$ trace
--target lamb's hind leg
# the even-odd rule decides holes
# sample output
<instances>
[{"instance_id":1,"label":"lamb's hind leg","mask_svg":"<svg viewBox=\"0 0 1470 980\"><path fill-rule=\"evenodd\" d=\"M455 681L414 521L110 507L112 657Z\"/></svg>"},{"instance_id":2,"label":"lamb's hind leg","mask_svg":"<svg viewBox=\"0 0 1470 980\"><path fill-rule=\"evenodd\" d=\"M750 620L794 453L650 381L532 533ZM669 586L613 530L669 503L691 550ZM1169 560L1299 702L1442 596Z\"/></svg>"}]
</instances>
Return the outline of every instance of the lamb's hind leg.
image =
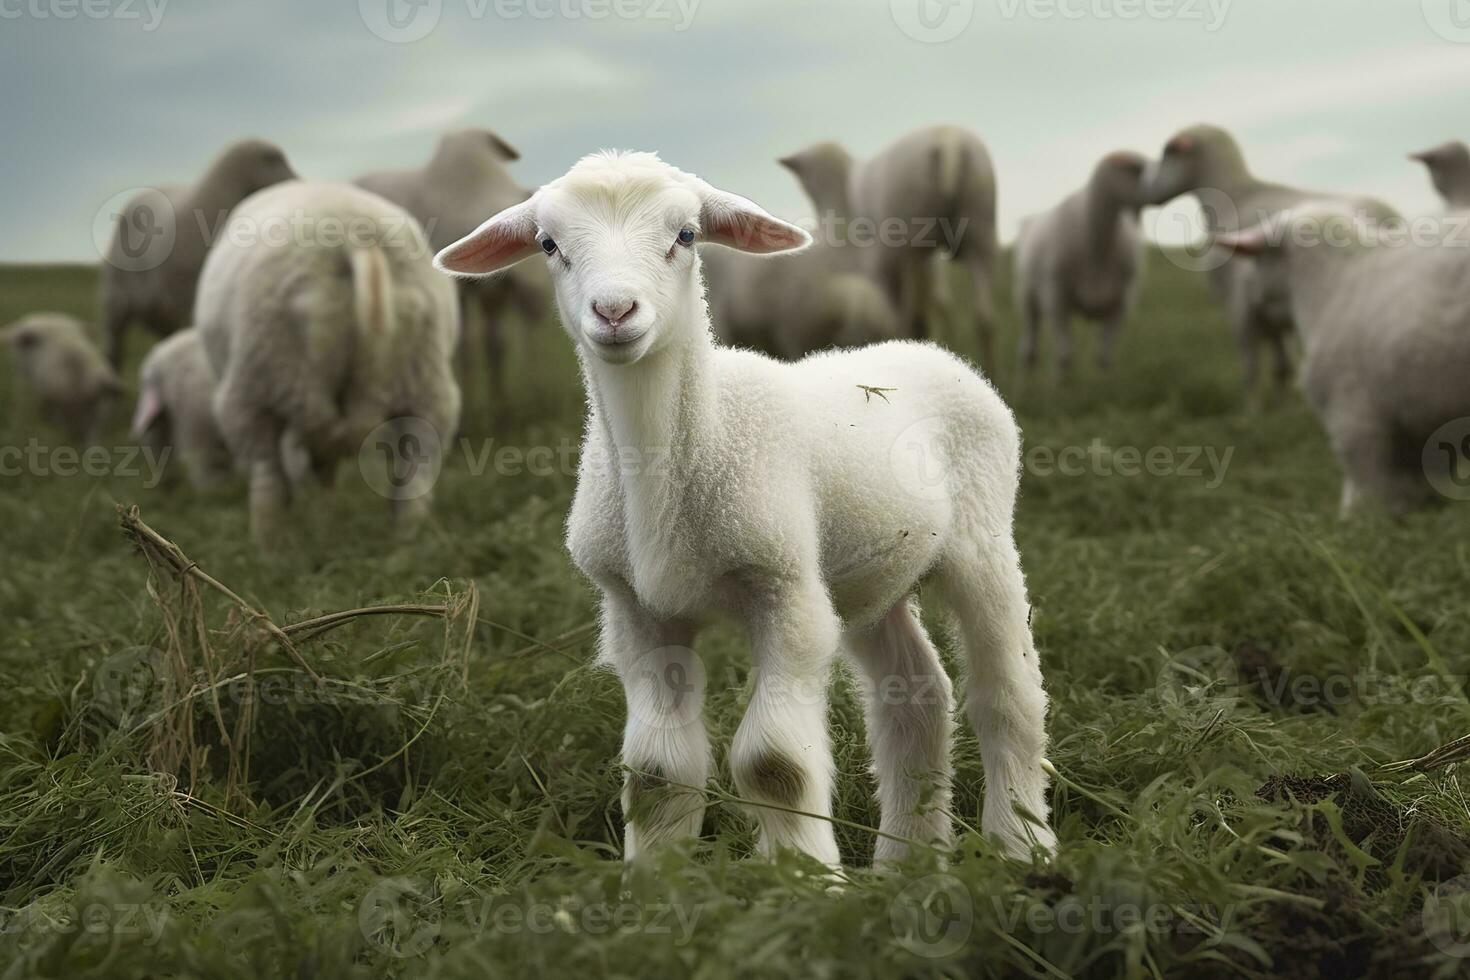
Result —
<instances>
[{"instance_id":1,"label":"lamb's hind leg","mask_svg":"<svg viewBox=\"0 0 1470 980\"><path fill-rule=\"evenodd\" d=\"M235 459L239 460L248 472L250 531L258 548L268 550L278 547L291 494L291 487L281 455L280 444L285 427L282 421L262 408L249 384L232 375L215 394L215 413L223 436Z\"/></svg>"},{"instance_id":2,"label":"lamb's hind leg","mask_svg":"<svg viewBox=\"0 0 1470 980\"><path fill-rule=\"evenodd\" d=\"M759 851L767 855L782 847L798 849L832 866L839 865L839 854L830 820L833 765L827 726L827 694L832 660L840 643L840 624L820 581L812 577L755 602L748 613L754 660L752 697L732 744L731 766L738 791L753 804L751 809L760 827Z\"/></svg>"},{"instance_id":3,"label":"lamb's hind leg","mask_svg":"<svg viewBox=\"0 0 1470 980\"><path fill-rule=\"evenodd\" d=\"M847 645L862 674L867 732L881 811L880 835L875 845L874 864L899 861L907 854L910 840L944 846L951 844L951 748L953 696L950 679L920 621L917 607L910 598L899 602L875 628L849 635Z\"/></svg>"},{"instance_id":4,"label":"lamb's hind leg","mask_svg":"<svg viewBox=\"0 0 1470 980\"><path fill-rule=\"evenodd\" d=\"M704 676L692 647L695 632L688 623L658 619L639 606L630 593L610 590L604 596L602 616L602 659L614 665L624 686L627 710L621 761L626 769L622 800L626 828L624 854L627 860L660 843L698 836L705 811L704 787L708 777L709 746L702 716Z\"/></svg>"},{"instance_id":5,"label":"lamb's hind leg","mask_svg":"<svg viewBox=\"0 0 1470 980\"><path fill-rule=\"evenodd\" d=\"M1034 845L1053 851L1056 839L1047 822L1046 776L1042 767L1046 746L1045 718L1047 701L1028 623L1029 608L1018 556L1008 533L998 538L981 531L963 542L964 552L947 555L939 571L939 583L953 609L968 662L966 708L979 740L986 781L982 828L988 834L998 835L1008 853L1025 857Z\"/></svg>"}]
</instances>

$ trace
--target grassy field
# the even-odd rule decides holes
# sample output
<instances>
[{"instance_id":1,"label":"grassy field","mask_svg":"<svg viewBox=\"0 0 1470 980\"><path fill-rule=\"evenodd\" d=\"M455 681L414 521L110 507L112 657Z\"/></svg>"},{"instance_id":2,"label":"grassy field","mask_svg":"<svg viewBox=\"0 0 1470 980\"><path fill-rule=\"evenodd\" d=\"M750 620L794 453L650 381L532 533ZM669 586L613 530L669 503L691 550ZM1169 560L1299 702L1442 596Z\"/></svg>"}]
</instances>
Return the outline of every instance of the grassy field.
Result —
<instances>
[{"instance_id":1,"label":"grassy field","mask_svg":"<svg viewBox=\"0 0 1470 980\"><path fill-rule=\"evenodd\" d=\"M975 833L890 875L866 871L877 818L855 694L839 680L831 715L840 776L835 814L851 881L837 889L800 857L752 861L753 825L735 802L724 755L747 695L742 637L724 626L701 636L718 764L703 840L625 873L620 861L621 688L591 663L593 598L560 547L573 478L564 467L518 467L515 452L576 446L583 402L568 341L550 324L518 337L502 421L491 427L483 389L472 393L464 436L440 482L433 525L401 547L384 530L385 506L348 465L335 493L309 492L296 510L300 539L287 554L261 559L249 546L241 486L205 497L148 486L148 473L68 476L55 453L0 478L0 977L886 976L1454 976L1470 962L1455 898L1469 892L1470 811L1453 767L1406 777L1379 768L1470 732L1470 506L1451 505L1404 520L1337 521L1338 474L1318 425L1296 396L1266 416L1242 411L1234 347L1203 281L1156 256L1115 377L1083 369L1063 388L1000 377L1028 439L1018 529L1048 690L1060 855L1050 865L1009 862ZM116 505L137 503L145 521L280 625L381 602L456 603L454 619L366 617L298 645L321 685L208 590L196 611L170 575L157 575L119 529ZM93 310L91 269L0 269L0 323L32 309ZM954 813L961 826L978 826L982 773L974 735L961 730ZM56 440L14 414L9 370L2 372L0 446ZM1017 325L1003 315L1007 366ZM957 332L943 340L973 354L972 339Z\"/></svg>"}]
</instances>

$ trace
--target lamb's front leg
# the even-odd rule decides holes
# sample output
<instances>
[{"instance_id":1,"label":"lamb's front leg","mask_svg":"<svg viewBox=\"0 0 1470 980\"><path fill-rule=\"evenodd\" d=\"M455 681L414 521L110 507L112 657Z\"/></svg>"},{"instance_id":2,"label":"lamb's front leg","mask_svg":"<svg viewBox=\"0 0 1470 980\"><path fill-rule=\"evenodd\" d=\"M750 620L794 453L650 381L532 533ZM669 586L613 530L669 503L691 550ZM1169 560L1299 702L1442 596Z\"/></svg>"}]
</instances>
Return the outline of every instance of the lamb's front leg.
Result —
<instances>
[{"instance_id":1,"label":"lamb's front leg","mask_svg":"<svg viewBox=\"0 0 1470 980\"><path fill-rule=\"evenodd\" d=\"M827 693L832 661L840 642L840 623L820 582L813 580L794 583L753 604L748 619L754 658L752 698L732 744L731 763L737 789L748 801L760 828L759 850L768 855L783 847L798 849L834 867L841 863L830 819L833 765L827 726Z\"/></svg>"},{"instance_id":2,"label":"lamb's front leg","mask_svg":"<svg viewBox=\"0 0 1470 980\"><path fill-rule=\"evenodd\" d=\"M626 827L624 855L628 861L658 843L694 837L699 835L705 808L704 788L709 770L709 747L702 716L704 673L692 648L694 629L689 623L658 619L640 607L631 595L609 592L604 595L601 639L604 659L615 665L624 686L627 710L621 761L626 769L622 799Z\"/></svg>"}]
</instances>

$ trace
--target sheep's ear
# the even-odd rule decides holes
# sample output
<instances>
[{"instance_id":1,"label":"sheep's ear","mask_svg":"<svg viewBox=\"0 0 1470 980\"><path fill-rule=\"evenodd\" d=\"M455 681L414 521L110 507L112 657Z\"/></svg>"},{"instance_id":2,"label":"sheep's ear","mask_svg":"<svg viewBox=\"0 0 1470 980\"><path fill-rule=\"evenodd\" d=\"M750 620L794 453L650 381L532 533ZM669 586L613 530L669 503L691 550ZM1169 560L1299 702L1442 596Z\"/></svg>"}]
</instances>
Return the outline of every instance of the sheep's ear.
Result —
<instances>
[{"instance_id":1,"label":"sheep's ear","mask_svg":"<svg viewBox=\"0 0 1470 980\"><path fill-rule=\"evenodd\" d=\"M434 260L435 267L446 273L463 276L485 276L509 267L531 255L536 249L536 227L533 197L503 211L486 221L472 233L439 252Z\"/></svg>"},{"instance_id":2,"label":"sheep's ear","mask_svg":"<svg viewBox=\"0 0 1470 980\"><path fill-rule=\"evenodd\" d=\"M799 227L776 218L748 199L710 187L706 192L700 213L700 232L705 241L754 254L772 254L799 251L812 244L811 236Z\"/></svg>"},{"instance_id":3,"label":"sheep's ear","mask_svg":"<svg viewBox=\"0 0 1470 980\"><path fill-rule=\"evenodd\" d=\"M1259 255L1267 250L1269 243L1265 227L1259 226L1236 232L1223 233L1215 236L1214 243L1236 254L1251 256Z\"/></svg>"},{"instance_id":4,"label":"sheep's ear","mask_svg":"<svg viewBox=\"0 0 1470 980\"><path fill-rule=\"evenodd\" d=\"M487 135L493 151L503 160L507 162L513 162L520 159L520 153L497 134L489 131Z\"/></svg>"},{"instance_id":5,"label":"sheep's ear","mask_svg":"<svg viewBox=\"0 0 1470 980\"><path fill-rule=\"evenodd\" d=\"M159 393L153 385L145 385L140 392L131 424L131 433L134 438L141 438L154 423L161 413L163 407Z\"/></svg>"}]
</instances>

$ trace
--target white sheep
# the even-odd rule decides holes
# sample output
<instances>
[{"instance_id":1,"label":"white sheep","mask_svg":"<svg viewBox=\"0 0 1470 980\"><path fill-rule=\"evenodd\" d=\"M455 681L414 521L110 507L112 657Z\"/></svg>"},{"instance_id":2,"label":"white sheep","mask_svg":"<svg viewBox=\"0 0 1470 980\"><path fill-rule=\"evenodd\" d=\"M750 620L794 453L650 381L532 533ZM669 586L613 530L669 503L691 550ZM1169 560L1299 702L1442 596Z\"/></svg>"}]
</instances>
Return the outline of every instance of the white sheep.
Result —
<instances>
[{"instance_id":1,"label":"white sheep","mask_svg":"<svg viewBox=\"0 0 1470 980\"><path fill-rule=\"evenodd\" d=\"M0 341L12 350L16 375L34 398L42 420L63 430L75 443L95 444L114 401L123 389L119 378L89 338L84 324L74 317L62 313L43 312L30 314L0 331Z\"/></svg>"},{"instance_id":2,"label":"white sheep","mask_svg":"<svg viewBox=\"0 0 1470 980\"><path fill-rule=\"evenodd\" d=\"M199 331L193 327L177 332L154 346L140 365L138 396L132 423L132 435L151 448L160 459L165 451L181 460L190 481L196 489L209 488L231 474L231 456L213 414L214 374L205 352Z\"/></svg>"},{"instance_id":3,"label":"white sheep","mask_svg":"<svg viewBox=\"0 0 1470 980\"><path fill-rule=\"evenodd\" d=\"M985 144L971 132L956 126L930 126L903 135L863 163L856 163L843 147L833 142L822 142L780 160L799 177L824 221L831 215L844 221L843 240L860 250L864 270L883 287L911 338L928 336L928 321L936 312L936 277L945 271L933 258L944 253L964 262L970 273L973 311L984 364L993 365L995 343L993 289L994 267L999 253L996 232L996 175Z\"/></svg>"},{"instance_id":4,"label":"white sheep","mask_svg":"<svg viewBox=\"0 0 1470 980\"><path fill-rule=\"evenodd\" d=\"M196 309L197 326L218 382L213 411L228 446L249 475L251 530L260 546L273 547L290 497L290 476L280 447L285 436L303 446L324 483L343 456L381 453L391 472L389 497L401 531L408 531L426 514L445 445L457 424L461 398L451 364L458 333L458 308L452 284L433 270L424 233L408 213L374 194L346 184L288 182L256 195L237 208L228 231L205 262ZM377 447L363 445L365 437L387 422L390 431Z\"/></svg>"},{"instance_id":5,"label":"white sheep","mask_svg":"<svg viewBox=\"0 0 1470 980\"><path fill-rule=\"evenodd\" d=\"M1099 322L1102 331L1096 357L1101 368L1111 367L1118 331L1132 309L1143 259L1143 240L1137 215L1143 203L1142 180L1148 161L1139 154L1119 151L1107 155L1095 167L1087 184L1050 210L1025 222L1015 248L1015 296L1023 321L1019 358L1028 370L1037 364L1039 336L1043 323L1048 326L1055 346L1054 354L1060 373L1068 371L1071 359L1070 320L1075 314Z\"/></svg>"},{"instance_id":6,"label":"white sheep","mask_svg":"<svg viewBox=\"0 0 1470 980\"><path fill-rule=\"evenodd\" d=\"M531 193L514 179L504 165L519 159L519 153L498 135L485 129L469 128L446 133L429 162L421 169L372 173L353 182L404 208L422 224L432 248L440 250L472 232L480 218L525 200ZM528 325L541 322L549 311L550 285L542 269L525 265L489 281L460 283L462 321L468 330L472 311L478 311L492 398L498 398L503 379L506 340L504 322L509 313L518 313Z\"/></svg>"},{"instance_id":7,"label":"white sheep","mask_svg":"<svg viewBox=\"0 0 1470 980\"><path fill-rule=\"evenodd\" d=\"M1430 239L1364 221L1360 212L1338 201L1305 203L1255 227L1215 238L1222 247L1254 257L1260 276L1286 295L1305 350L1301 381L1305 397L1322 422L1344 473L1341 506L1344 516L1376 504L1396 514L1431 501L1432 477L1456 478L1463 448L1455 442L1446 453L1429 441L1442 426L1470 417L1470 297L1463 285L1470 280L1470 251L1451 234Z\"/></svg>"},{"instance_id":8,"label":"white sheep","mask_svg":"<svg viewBox=\"0 0 1470 980\"><path fill-rule=\"evenodd\" d=\"M1412 154L1409 158L1424 164L1429 170L1434 187L1450 210L1459 210L1470 208L1470 147L1460 140L1452 140L1431 149Z\"/></svg>"},{"instance_id":9,"label":"white sheep","mask_svg":"<svg viewBox=\"0 0 1470 980\"><path fill-rule=\"evenodd\" d=\"M113 367L121 367L126 331L135 319L162 337L190 326L198 278L209 247L225 226L228 215L239 202L259 190L296 177L279 146L254 138L229 145L193 186L170 185L143 191L128 202L116 219L114 231L100 274L100 300L105 353Z\"/></svg>"},{"instance_id":10,"label":"white sheep","mask_svg":"<svg viewBox=\"0 0 1470 980\"><path fill-rule=\"evenodd\" d=\"M754 806L763 853L791 846L832 865L840 860L830 818L833 765L826 725L826 691L835 654L845 648L867 681L868 730L882 807L878 860L898 859L911 841L949 842L951 686L914 606L915 588L928 576L951 603L969 659L969 713L981 740L987 785L982 826L1015 855L1055 846L1047 821L1044 695L1012 525L1019 475L1019 432L1008 408L984 378L955 356L931 344L899 341L814 355L794 364L719 346L711 336L696 241L762 254L797 251L811 241L807 233L644 152L593 155L437 256L436 265L455 275L486 275L539 253L550 269L561 318L579 353L590 408L567 543L574 561L602 592L602 657L619 671L629 706L624 736L626 856L699 831L711 753L700 713L704 681L691 644L709 614L729 613L747 626L753 647L753 694L729 755L735 785Z\"/></svg>"},{"instance_id":11,"label":"white sheep","mask_svg":"<svg viewBox=\"0 0 1470 980\"><path fill-rule=\"evenodd\" d=\"M1145 193L1149 203L1162 204L1186 193L1194 193L1201 202L1207 234L1211 238L1268 221L1274 214L1310 200L1342 199L1360 211L1367 220L1384 223L1400 218L1393 209L1375 199L1316 193L1260 180L1251 173L1236 139L1220 127L1201 124L1181 131L1166 144L1162 158L1151 166L1145 178ZM1287 345L1292 325L1284 300L1252 282L1254 267L1248 258L1230 257L1211 268L1210 281L1227 306L1228 314L1244 362L1246 394L1253 394L1257 386L1260 346L1270 346L1274 362L1272 398L1279 396L1291 378L1291 360Z\"/></svg>"}]
</instances>

